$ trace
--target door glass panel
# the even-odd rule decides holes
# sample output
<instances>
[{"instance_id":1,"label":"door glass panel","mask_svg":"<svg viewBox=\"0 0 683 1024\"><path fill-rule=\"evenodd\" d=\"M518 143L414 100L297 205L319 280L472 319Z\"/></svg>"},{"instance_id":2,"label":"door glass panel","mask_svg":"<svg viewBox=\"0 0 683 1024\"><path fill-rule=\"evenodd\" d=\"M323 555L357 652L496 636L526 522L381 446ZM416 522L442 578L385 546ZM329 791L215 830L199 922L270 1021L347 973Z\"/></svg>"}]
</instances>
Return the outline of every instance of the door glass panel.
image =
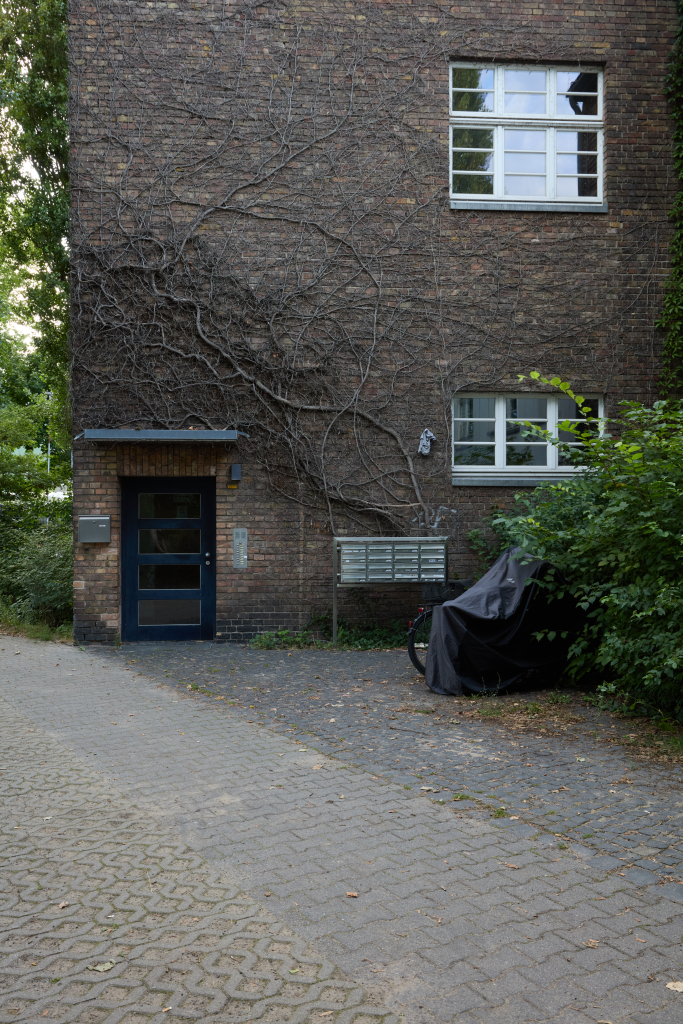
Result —
<instances>
[{"instance_id":1,"label":"door glass panel","mask_svg":"<svg viewBox=\"0 0 683 1024\"><path fill-rule=\"evenodd\" d=\"M201 569L199 565L139 565L139 590L174 589L200 589L200 575Z\"/></svg>"},{"instance_id":2,"label":"door glass panel","mask_svg":"<svg viewBox=\"0 0 683 1024\"><path fill-rule=\"evenodd\" d=\"M139 554L151 554L162 553L166 554L199 553L201 549L200 542L201 531L197 529L144 529L138 531L139 539Z\"/></svg>"},{"instance_id":3,"label":"door glass panel","mask_svg":"<svg viewBox=\"0 0 683 1024\"><path fill-rule=\"evenodd\" d=\"M139 498L139 519L175 519L200 518L201 512L200 494L186 493L140 493Z\"/></svg>"},{"instance_id":4,"label":"door glass panel","mask_svg":"<svg viewBox=\"0 0 683 1024\"><path fill-rule=\"evenodd\" d=\"M201 600L144 600L138 602L139 616L138 622L140 626L167 625L199 625L201 621Z\"/></svg>"}]
</instances>

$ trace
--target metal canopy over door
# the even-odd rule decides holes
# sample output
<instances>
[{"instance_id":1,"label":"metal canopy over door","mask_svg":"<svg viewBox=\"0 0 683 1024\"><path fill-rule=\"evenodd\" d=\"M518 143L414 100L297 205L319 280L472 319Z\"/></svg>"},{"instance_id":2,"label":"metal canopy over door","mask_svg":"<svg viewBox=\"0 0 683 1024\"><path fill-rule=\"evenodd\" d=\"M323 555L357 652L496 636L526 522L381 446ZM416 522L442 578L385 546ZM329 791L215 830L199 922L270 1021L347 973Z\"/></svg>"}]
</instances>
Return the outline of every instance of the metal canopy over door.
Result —
<instances>
[{"instance_id":1,"label":"metal canopy over door","mask_svg":"<svg viewBox=\"0 0 683 1024\"><path fill-rule=\"evenodd\" d=\"M206 477L142 478L122 479L122 641L213 639L215 622L215 478Z\"/></svg>"}]
</instances>

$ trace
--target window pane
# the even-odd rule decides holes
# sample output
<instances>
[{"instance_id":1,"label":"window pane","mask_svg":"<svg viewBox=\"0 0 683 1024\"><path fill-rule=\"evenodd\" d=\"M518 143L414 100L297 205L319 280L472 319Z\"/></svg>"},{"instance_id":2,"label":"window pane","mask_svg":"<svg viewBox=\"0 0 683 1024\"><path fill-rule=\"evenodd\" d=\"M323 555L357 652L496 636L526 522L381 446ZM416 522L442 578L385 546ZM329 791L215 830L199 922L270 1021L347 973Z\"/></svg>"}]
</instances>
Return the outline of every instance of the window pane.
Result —
<instances>
[{"instance_id":1,"label":"window pane","mask_svg":"<svg viewBox=\"0 0 683 1024\"><path fill-rule=\"evenodd\" d=\"M139 518L143 519L154 518L170 519L181 518L199 518L201 514L200 494L182 493L178 494L164 493L141 493L139 497Z\"/></svg>"},{"instance_id":2,"label":"window pane","mask_svg":"<svg viewBox=\"0 0 683 1024\"><path fill-rule=\"evenodd\" d=\"M505 195L530 196L545 196L546 192L546 181L545 177L527 177L505 176Z\"/></svg>"},{"instance_id":3,"label":"window pane","mask_svg":"<svg viewBox=\"0 0 683 1024\"><path fill-rule=\"evenodd\" d=\"M454 404L454 416L457 418L472 419L492 419L495 415L495 399L491 397L485 397L472 396L468 397L457 397Z\"/></svg>"},{"instance_id":4,"label":"window pane","mask_svg":"<svg viewBox=\"0 0 683 1024\"><path fill-rule=\"evenodd\" d=\"M492 444L485 444L481 445L455 445L453 459L455 465L495 465L495 446Z\"/></svg>"},{"instance_id":5,"label":"window pane","mask_svg":"<svg viewBox=\"0 0 683 1024\"><path fill-rule=\"evenodd\" d=\"M598 112L598 101L597 96L557 96L556 108L558 116L597 116Z\"/></svg>"},{"instance_id":6,"label":"window pane","mask_svg":"<svg viewBox=\"0 0 683 1024\"><path fill-rule=\"evenodd\" d=\"M558 417L560 421L567 419L583 419L584 415L580 411L575 401L566 397L558 399ZM599 399L584 399L582 407L590 410L589 415L595 417L599 415Z\"/></svg>"},{"instance_id":7,"label":"window pane","mask_svg":"<svg viewBox=\"0 0 683 1024\"><path fill-rule=\"evenodd\" d=\"M493 175L465 174L454 174L452 189L453 193L480 194L493 194Z\"/></svg>"},{"instance_id":8,"label":"window pane","mask_svg":"<svg viewBox=\"0 0 683 1024\"><path fill-rule=\"evenodd\" d=\"M558 465L561 467L576 465L576 461L572 456L573 452L580 450L582 446L578 445L569 450L565 449L559 449L558 454Z\"/></svg>"},{"instance_id":9,"label":"window pane","mask_svg":"<svg viewBox=\"0 0 683 1024\"><path fill-rule=\"evenodd\" d=\"M557 159L557 170L558 174L564 174L597 175L597 155L589 154L558 154Z\"/></svg>"},{"instance_id":10,"label":"window pane","mask_svg":"<svg viewBox=\"0 0 683 1024\"><path fill-rule=\"evenodd\" d=\"M507 419L539 420L547 418L547 399L543 397L528 396L517 398L508 398L506 401L506 415Z\"/></svg>"},{"instance_id":11,"label":"window pane","mask_svg":"<svg viewBox=\"0 0 683 1024\"><path fill-rule=\"evenodd\" d=\"M545 443L538 437L532 427L542 430L547 430L547 421L535 421L528 426L524 421L511 422L507 420L506 427L506 439L508 442L513 441L524 440L529 443L538 442Z\"/></svg>"},{"instance_id":12,"label":"window pane","mask_svg":"<svg viewBox=\"0 0 683 1024\"><path fill-rule=\"evenodd\" d=\"M514 173L521 174L526 173L545 174L546 167L545 162L546 158L544 153L529 153L505 152L504 167L506 173Z\"/></svg>"},{"instance_id":13,"label":"window pane","mask_svg":"<svg viewBox=\"0 0 683 1024\"><path fill-rule=\"evenodd\" d=\"M454 171L465 170L482 171L492 169L493 161L493 154L484 152L459 152L455 151L453 154L453 167Z\"/></svg>"},{"instance_id":14,"label":"window pane","mask_svg":"<svg viewBox=\"0 0 683 1024\"><path fill-rule=\"evenodd\" d=\"M200 589L200 575L201 569L199 565L140 565L138 569L139 573L139 590L176 589Z\"/></svg>"},{"instance_id":15,"label":"window pane","mask_svg":"<svg viewBox=\"0 0 683 1024\"><path fill-rule=\"evenodd\" d=\"M139 530L139 553L143 554L166 553L172 554L179 553L199 553L201 549L200 544L200 530L148 529L150 530Z\"/></svg>"},{"instance_id":16,"label":"window pane","mask_svg":"<svg viewBox=\"0 0 683 1024\"><path fill-rule=\"evenodd\" d=\"M597 132L575 132L557 131L557 148L558 152L593 152L597 153Z\"/></svg>"},{"instance_id":17,"label":"window pane","mask_svg":"<svg viewBox=\"0 0 683 1024\"><path fill-rule=\"evenodd\" d=\"M546 98L545 94L523 93L505 93L505 113L510 114L530 115L535 114L546 114Z\"/></svg>"},{"instance_id":18,"label":"window pane","mask_svg":"<svg viewBox=\"0 0 683 1024\"><path fill-rule=\"evenodd\" d=\"M583 72L576 70L572 71L557 71L557 92L597 93L598 87L598 74L593 72Z\"/></svg>"},{"instance_id":19,"label":"window pane","mask_svg":"<svg viewBox=\"0 0 683 1024\"><path fill-rule=\"evenodd\" d=\"M494 108L493 104L495 95L491 92L452 92L452 108L454 112L492 112Z\"/></svg>"},{"instance_id":20,"label":"window pane","mask_svg":"<svg viewBox=\"0 0 683 1024\"><path fill-rule=\"evenodd\" d=\"M556 194L560 197L597 197L598 193L597 178L571 178L557 177Z\"/></svg>"},{"instance_id":21,"label":"window pane","mask_svg":"<svg viewBox=\"0 0 683 1024\"><path fill-rule=\"evenodd\" d=\"M541 70L505 70L505 88L506 92L511 91L518 92L527 91L544 93L546 90L546 72Z\"/></svg>"},{"instance_id":22,"label":"window pane","mask_svg":"<svg viewBox=\"0 0 683 1024\"><path fill-rule=\"evenodd\" d=\"M495 441L495 421L455 421L454 428L454 440L457 442L491 442Z\"/></svg>"},{"instance_id":23,"label":"window pane","mask_svg":"<svg viewBox=\"0 0 683 1024\"><path fill-rule=\"evenodd\" d=\"M598 424L589 424L578 422L576 425L580 432L579 434L575 434L570 431L564 430L558 430L558 439L563 442L580 443L582 439L589 438L598 434Z\"/></svg>"},{"instance_id":24,"label":"window pane","mask_svg":"<svg viewBox=\"0 0 683 1024\"><path fill-rule=\"evenodd\" d=\"M199 625L201 621L201 600L144 600L138 602L139 614L139 625Z\"/></svg>"},{"instance_id":25,"label":"window pane","mask_svg":"<svg viewBox=\"0 0 683 1024\"><path fill-rule=\"evenodd\" d=\"M493 90L494 84L494 73L493 69L470 68L452 68L452 84L454 89L468 89Z\"/></svg>"},{"instance_id":26,"label":"window pane","mask_svg":"<svg viewBox=\"0 0 683 1024\"><path fill-rule=\"evenodd\" d=\"M452 144L454 149L476 149L493 150L493 131L489 129L463 128L459 127L452 130ZM575 135L578 133L566 133Z\"/></svg>"},{"instance_id":27,"label":"window pane","mask_svg":"<svg viewBox=\"0 0 683 1024\"><path fill-rule=\"evenodd\" d=\"M506 151L512 150L527 151L545 153L546 147L546 132L543 130L528 130L506 129L504 134Z\"/></svg>"},{"instance_id":28,"label":"window pane","mask_svg":"<svg viewBox=\"0 0 683 1024\"><path fill-rule=\"evenodd\" d=\"M515 466L543 466L547 465L547 445L527 445L518 444L514 445L506 445L506 465Z\"/></svg>"}]
</instances>

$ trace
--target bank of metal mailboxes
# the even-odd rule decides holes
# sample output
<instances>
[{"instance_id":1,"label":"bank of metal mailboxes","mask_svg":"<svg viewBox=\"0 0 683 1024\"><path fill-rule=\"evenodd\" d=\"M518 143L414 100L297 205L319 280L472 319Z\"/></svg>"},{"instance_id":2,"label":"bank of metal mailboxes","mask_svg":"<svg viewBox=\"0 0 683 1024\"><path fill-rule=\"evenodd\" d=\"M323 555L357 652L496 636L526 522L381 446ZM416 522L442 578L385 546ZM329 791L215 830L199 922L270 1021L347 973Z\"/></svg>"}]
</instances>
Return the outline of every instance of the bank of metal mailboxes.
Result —
<instances>
[{"instance_id":1,"label":"bank of metal mailboxes","mask_svg":"<svg viewBox=\"0 0 683 1024\"><path fill-rule=\"evenodd\" d=\"M428 538L371 538L337 538L336 542L339 546L339 584L344 585L380 583L436 582L446 580L448 569L448 539L439 537L434 539Z\"/></svg>"},{"instance_id":2,"label":"bank of metal mailboxes","mask_svg":"<svg viewBox=\"0 0 683 1024\"><path fill-rule=\"evenodd\" d=\"M83 515L78 517L78 541L85 543L108 543L111 539L111 535L110 516Z\"/></svg>"}]
</instances>

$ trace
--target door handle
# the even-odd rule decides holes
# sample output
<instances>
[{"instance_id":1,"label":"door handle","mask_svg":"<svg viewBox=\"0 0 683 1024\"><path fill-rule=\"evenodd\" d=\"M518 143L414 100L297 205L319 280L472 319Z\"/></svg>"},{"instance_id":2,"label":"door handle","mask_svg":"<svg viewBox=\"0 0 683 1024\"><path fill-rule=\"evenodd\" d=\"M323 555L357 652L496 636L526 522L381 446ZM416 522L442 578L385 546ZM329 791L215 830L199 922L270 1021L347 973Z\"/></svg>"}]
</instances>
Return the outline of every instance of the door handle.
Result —
<instances>
[{"instance_id":1,"label":"door handle","mask_svg":"<svg viewBox=\"0 0 683 1024\"><path fill-rule=\"evenodd\" d=\"M205 563L206 565L210 565L210 553L208 552L206 553L205 554L205 558L207 559Z\"/></svg>"}]
</instances>

